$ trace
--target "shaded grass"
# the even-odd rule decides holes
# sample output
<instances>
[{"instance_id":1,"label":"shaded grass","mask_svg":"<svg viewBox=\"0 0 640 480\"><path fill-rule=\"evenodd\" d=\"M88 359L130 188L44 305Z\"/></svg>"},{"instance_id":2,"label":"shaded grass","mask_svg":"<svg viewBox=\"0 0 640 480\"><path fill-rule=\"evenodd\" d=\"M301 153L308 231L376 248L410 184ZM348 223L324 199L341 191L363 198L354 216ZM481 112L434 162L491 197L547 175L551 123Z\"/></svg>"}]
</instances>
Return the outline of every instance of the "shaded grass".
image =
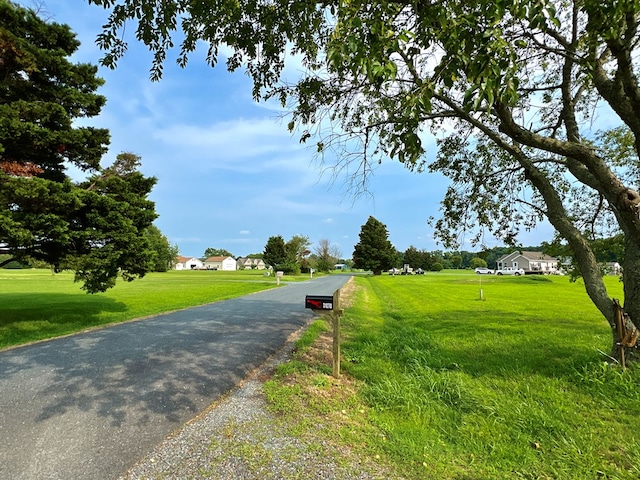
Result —
<instances>
[{"instance_id":1,"label":"shaded grass","mask_svg":"<svg viewBox=\"0 0 640 480\"><path fill-rule=\"evenodd\" d=\"M88 295L81 290L79 284L73 282L73 274L67 271L53 276L49 270L0 270L0 348L58 336L102 325L125 321L235 297L275 287L275 279L263 277L262 272L256 271L227 272L195 271L152 273L132 282L119 281L114 288L104 293Z\"/></svg>"},{"instance_id":2,"label":"shaded grass","mask_svg":"<svg viewBox=\"0 0 640 480\"><path fill-rule=\"evenodd\" d=\"M566 277L493 278L441 273L422 277L372 277L355 279L359 288L343 319L343 369L357 386L352 396L344 396L341 387L334 384L332 391L342 404L363 405L366 414L357 422L358 426L337 424L336 437L373 455L377 453L390 460L407 478L434 479L491 479L514 478L539 479L640 479L637 459L640 455L640 369L619 370L604 363L602 352L610 350L611 334L608 325L588 299L581 283L571 284ZM288 403L303 402L308 412L316 411L321 415L341 407L329 398L318 408L317 381L312 362L307 364L305 373L297 376L296 396ZM622 297L622 287L614 277L606 280L612 296ZM479 300L480 281L485 300Z\"/></svg>"}]
</instances>

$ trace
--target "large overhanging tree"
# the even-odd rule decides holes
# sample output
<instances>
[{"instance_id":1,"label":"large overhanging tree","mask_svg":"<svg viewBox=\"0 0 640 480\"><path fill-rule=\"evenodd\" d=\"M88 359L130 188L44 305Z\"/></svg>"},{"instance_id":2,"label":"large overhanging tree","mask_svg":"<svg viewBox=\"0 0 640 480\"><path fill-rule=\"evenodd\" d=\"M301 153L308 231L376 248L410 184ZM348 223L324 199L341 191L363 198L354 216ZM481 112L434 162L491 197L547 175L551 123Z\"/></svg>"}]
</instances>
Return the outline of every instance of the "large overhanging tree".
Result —
<instances>
[{"instance_id":1,"label":"large overhanging tree","mask_svg":"<svg viewBox=\"0 0 640 480\"><path fill-rule=\"evenodd\" d=\"M104 82L96 76L97 67L87 64L73 64L68 59L80 45L68 26L44 22L34 13L4 0L0 0L0 250L21 261L42 260L58 268L72 268L86 291L92 293L112 288L118 275L130 280L149 271L152 252L144 232L156 217L153 203L146 198L155 183L155 178L146 178L139 172L140 158L132 153L119 154L113 166L104 169L99 164L109 142L108 130L73 125L74 120L98 115L106 99L95 92ZM65 171L70 164L85 172L87 180L73 182Z\"/></svg>"},{"instance_id":2,"label":"large overhanging tree","mask_svg":"<svg viewBox=\"0 0 640 480\"><path fill-rule=\"evenodd\" d=\"M365 177L376 162L392 157L417 172L426 168L446 174L453 182L443 202L443 216L437 223L437 233L447 245L454 243L459 230L479 227L507 240L516 239L519 227L531 227L545 217L568 244L581 271L589 297L612 326L616 345L616 305L607 292L591 244L596 235L608 234L610 229L624 234L624 303L628 331L640 326L640 229L638 184L640 140L640 89L638 83L638 26L640 6L635 0L607 1L484 0L396 1L327 0L316 2L273 0L243 0L235 2L172 0L88 0L111 10L110 18L98 40L107 53L102 61L112 67L127 48L122 35L126 21L137 21L136 37L155 51L152 76L158 79L175 29L181 28L184 34L177 63L184 65L200 39L207 41L209 62L216 64L219 46L230 45L235 53L226 61L229 70L245 65L254 82L254 97L275 96L294 111L290 129L300 129L304 140L316 138L319 152L330 151L338 157L337 168L347 167ZM288 54L296 54L308 71L296 84L284 85L279 80ZM437 160L426 166L424 135L429 128L440 138ZM619 129L601 134L593 130L601 115Z\"/></svg>"}]
</instances>

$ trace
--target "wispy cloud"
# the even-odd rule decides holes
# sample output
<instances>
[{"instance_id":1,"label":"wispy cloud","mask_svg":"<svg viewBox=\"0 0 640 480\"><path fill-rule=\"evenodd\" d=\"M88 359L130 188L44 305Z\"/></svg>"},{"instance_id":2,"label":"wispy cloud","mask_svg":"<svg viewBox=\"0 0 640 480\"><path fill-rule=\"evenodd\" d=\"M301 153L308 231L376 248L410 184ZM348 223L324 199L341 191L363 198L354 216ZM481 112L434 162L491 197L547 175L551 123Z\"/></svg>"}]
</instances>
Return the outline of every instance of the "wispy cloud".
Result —
<instances>
[{"instance_id":1,"label":"wispy cloud","mask_svg":"<svg viewBox=\"0 0 640 480\"><path fill-rule=\"evenodd\" d=\"M176 237L172 240L178 243L199 243L203 241L203 239L199 237Z\"/></svg>"}]
</instances>

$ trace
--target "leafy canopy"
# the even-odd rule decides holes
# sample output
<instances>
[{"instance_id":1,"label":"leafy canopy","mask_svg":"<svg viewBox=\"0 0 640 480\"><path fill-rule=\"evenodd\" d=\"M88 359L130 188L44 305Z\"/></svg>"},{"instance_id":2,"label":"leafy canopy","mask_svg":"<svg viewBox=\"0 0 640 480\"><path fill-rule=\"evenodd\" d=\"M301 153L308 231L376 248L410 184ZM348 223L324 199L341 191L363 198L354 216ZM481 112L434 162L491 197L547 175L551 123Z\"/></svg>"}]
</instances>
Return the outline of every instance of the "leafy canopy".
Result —
<instances>
[{"instance_id":1,"label":"leafy canopy","mask_svg":"<svg viewBox=\"0 0 640 480\"><path fill-rule=\"evenodd\" d=\"M122 35L126 22L137 21L136 37L155 52L151 78L160 79L167 52L174 43L174 30L183 29L177 61L182 66L203 39L208 46L207 59L213 66L218 62L220 47L228 45L233 53L226 60L228 70L244 67L253 79L255 99L274 97L293 109L289 129L298 130L305 141L316 135L318 152L339 153L336 168L350 171L357 189L377 162L393 157L414 171L437 170L453 179L443 205L444 216L434 224L437 236L448 246L457 246L460 230L478 231L478 226L513 244L521 227L532 228L546 216L565 238L576 234L560 224L580 213L579 231L590 208L579 209L580 199L618 198L627 188L619 183L608 196L588 177L594 175L603 181L614 172L602 171L580 126L587 125L598 102L621 103L612 108L638 134L640 122L634 113L638 93L632 61L638 6L633 2L562 2L530 0L411 2L355 0L315 2L261 1L226 2L171 0L157 3L144 0L88 0L112 11L98 42L106 52L103 63L113 68L128 46ZM307 70L298 81L288 85L279 81L287 59L295 55ZM426 165L425 129L431 128L441 139L438 160ZM638 169L624 157L618 157L617 170ZM567 213L553 214L548 208L564 204ZM585 184L599 194L579 195Z\"/></svg>"},{"instance_id":2,"label":"leafy canopy","mask_svg":"<svg viewBox=\"0 0 640 480\"><path fill-rule=\"evenodd\" d=\"M152 265L152 270L158 272L165 272L174 266L176 258L179 254L179 249L177 245L171 245L168 239L160 230L156 225L151 225L145 230L144 234L149 244L150 250L153 252L151 261Z\"/></svg>"},{"instance_id":3,"label":"leafy canopy","mask_svg":"<svg viewBox=\"0 0 640 480\"><path fill-rule=\"evenodd\" d=\"M232 253L225 249L217 249L219 248L208 247L204 252L203 258L204 256L205 260L206 258L219 256L220 257L234 257Z\"/></svg>"}]
</instances>

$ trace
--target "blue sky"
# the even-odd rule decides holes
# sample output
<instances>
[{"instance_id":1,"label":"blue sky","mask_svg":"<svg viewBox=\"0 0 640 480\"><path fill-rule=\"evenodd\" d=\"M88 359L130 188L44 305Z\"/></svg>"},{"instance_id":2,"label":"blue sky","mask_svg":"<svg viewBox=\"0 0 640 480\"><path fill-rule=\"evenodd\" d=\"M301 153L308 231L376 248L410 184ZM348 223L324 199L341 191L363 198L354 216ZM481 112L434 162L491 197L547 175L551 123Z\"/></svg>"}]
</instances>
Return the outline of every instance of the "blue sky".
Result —
<instances>
[{"instance_id":1,"label":"blue sky","mask_svg":"<svg viewBox=\"0 0 640 480\"><path fill-rule=\"evenodd\" d=\"M388 161L378 168L369 184L369 194L356 198L345 189L346 177L333 178L314 161L314 150L299 144L297 137L289 133L279 111L272 105L258 104L251 99L251 81L241 72L227 73L223 61L214 69L205 64L202 52L194 54L185 70L175 66L175 56L168 55L163 78L159 83L148 80L151 57L144 47L131 40L127 54L114 71L100 67L99 75L107 81L99 92L108 98L101 115L84 123L111 130L111 145L103 164L110 164L118 153L126 151L142 156L142 172L159 180L151 195L159 217L155 223L172 244L177 244L183 256L202 256L206 247L223 248L238 256L261 252L269 236L282 235L286 241L294 235L307 235L313 243L325 238L340 249L344 258L350 258L362 226L370 215L387 225L391 242L402 251L412 245L419 249L443 249L434 240L427 219L438 214L439 204L448 183L441 175L411 173L396 162ZM46 0L42 5L49 20L69 25L83 44L73 60L97 64L102 54L95 44L95 38L106 19L105 11L84 1ZM520 237L523 245L533 245L552 238L552 229L547 225ZM21 0L22 5L33 7L31 0ZM497 244L487 238L487 245Z\"/></svg>"}]
</instances>

